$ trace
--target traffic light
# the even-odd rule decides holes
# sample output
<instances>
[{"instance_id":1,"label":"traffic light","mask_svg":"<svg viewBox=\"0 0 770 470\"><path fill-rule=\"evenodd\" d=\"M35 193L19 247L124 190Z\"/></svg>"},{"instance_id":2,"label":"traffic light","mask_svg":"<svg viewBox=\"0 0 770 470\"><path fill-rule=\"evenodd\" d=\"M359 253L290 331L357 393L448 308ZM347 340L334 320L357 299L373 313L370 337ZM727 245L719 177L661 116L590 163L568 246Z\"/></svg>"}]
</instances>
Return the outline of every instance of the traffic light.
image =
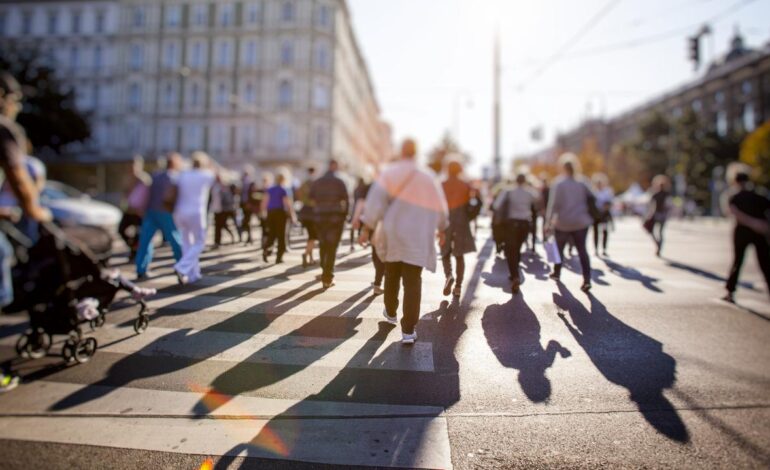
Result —
<instances>
[{"instance_id":1,"label":"traffic light","mask_svg":"<svg viewBox=\"0 0 770 470\"><path fill-rule=\"evenodd\" d=\"M689 37L689 59L693 62L695 70L697 70L700 64L700 40L699 36Z\"/></svg>"}]
</instances>

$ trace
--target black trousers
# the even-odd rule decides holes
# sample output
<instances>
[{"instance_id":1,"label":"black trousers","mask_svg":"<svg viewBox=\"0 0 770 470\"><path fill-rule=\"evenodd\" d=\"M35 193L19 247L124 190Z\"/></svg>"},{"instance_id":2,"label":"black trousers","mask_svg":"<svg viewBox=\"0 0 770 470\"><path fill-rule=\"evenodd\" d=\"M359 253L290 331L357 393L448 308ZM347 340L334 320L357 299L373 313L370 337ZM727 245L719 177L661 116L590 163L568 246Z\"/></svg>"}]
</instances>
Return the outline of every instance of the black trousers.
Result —
<instances>
[{"instance_id":1,"label":"black trousers","mask_svg":"<svg viewBox=\"0 0 770 470\"><path fill-rule=\"evenodd\" d=\"M124 213L122 218L119 224L118 231L122 239L129 248L130 252L130 257L133 259L138 248L139 235L142 222L142 218L140 215L133 213Z\"/></svg>"},{"instance_id":2,"label":"black trousers","mask_svg":"<svg viewBox=\"0 0 770 470\"><path fill-rule=\"evenodd\" d=\"M243 217L241 225L239 230L241 234L246 233L246 242L252 242L251 225L251 221L253 213L250 206L244 205L241 206L242 212Z\"/></svg>"},{"instance_id":3,"label":"black trousers","mask_svg":"<svg viewBox=\"0 0 770 470\"><path fill-rule=\"evenodd\" d=\"M402 284L404 290L403 307L402 305L403 314L401 322L402 332L408 334L412 334L419 319L421 298L421 281L422 267L400 262L385 262L385 275L384 300L386 312L390 316L396 316L399 302L399 291Z\"/></svg>"},{"instance_id":4,"label":"black trousers","mask_svg":"<svg viewBox=\"0 0 770 470\"><path fill-rule=\"evenodd\" d=\"M330 283L334 277L334 270L336 259L337 250L339 246L344 228L344 220L319 220L314 223L317 236L318 236L319 248L320 265L322 269L322 282Z\"/></svg>"},{"instance_id":5,"label":"black trousers","mask_svg":"<svg viewBox=\"0 0 770 470\"><path fill-rule=\"evenodd\" d=\"M735 292L738 284L740 273L745 256L746 249L752 244L755 248L757 259L764 276L769 292L770 290L770 249L767 239L763 236L744 226L737 226L734 231L733 236L734 259L727 282L726 287L729 292Z\"/></svg>"},{"instance_id":6,"label":"black trousers","mask_svg":"<svg viewBox=\"0 0 770 470\"><path fill-rule=\"evenodd\" d=\"M454 256L455 260L455 285L460 286L463 282L464 278L465 266L464 255ZM452 277L452 260L453 256L449 253L442 256L442 261L445 278L449 278Z\"/></svg>"},{"instance_id":7,"label":"black trousers","mask_svg":"<svg viewBox=\"0 0 770 470\"><path fill-rule=\"evenodd\" d=\"M526 242L531 231L529 222L525 220L509 220L504 223L505 237L505 242L504 253L508 265L510 276L512 280L520 280L519 269L522 247Z\"/></svg>"},{"instance_id":8,"label":"black trousers","mask_svg":"<svg viewBox=\"0 0 770 470\"><path fill-rule=\"evenodd\" d=\"M375 270L375 276L374 285L381 287L383 282L385 271L385 265L383 261L379 257L376 252L373 245L372 248L372 259Z\"/></svg>"},{"instance_id":9,"label":"black trousers","mask_svg":"<svg viewBox=\"0 0 770 470\"><path fill-rule=\"evenodd\" d=\"M214 232L214 239L215 245L221 245L222 231L227 232L234 244L235 238L233 233L228 226L228 220L232 219L234 225L237 229L237 222L235 214L235 211L222 211L214 214L214 221L215 225ZM238 236L239 240L242 238L239 231Z\"/></svg>"},{"instance_id":10,"label":"black trousers","mask_svg":"<svg viewBox=\"0 0 770 470\"><path fill-rule=\"evenodd\" d=\"M288 217L286 211L281 209L276 209L268 211L266 221L267 229L267 236L265 242L264 249L268 250L272 249L273 244L277 242L277 261L282 261L283 256L286 251L286 235L287 221Z\"/></svg>"},{"instance_id":11,"label":"black trousers","mask_svg":"<svg viewBox=\"0 0 770 470\"><path fill-rule=\"evenodd\" d=\"M569 241L577 249L582 271L584 283L591 283L591 273L590 258L586 247L586 243L588 228L575 231L562 231L556 230L555 235L556 241L559 251L560 256L563 261L563 253L565 247ZM562 267L561 263L554 266L554 272L556 276L560 276Z\"/></svg>"},{"instance_id":12,"label":"black trousers","mask_svg":"<svg viewBox=\"0 0 770 470\"><path fill-rule=\"evenodd\" d=\"M600 237L602 242L601 244L603 251L607 250L608 243L609 229L607 223L594 223L593 228L593 234L595 250L598 254L600 245Z\"/></svg>"}]
</instances>

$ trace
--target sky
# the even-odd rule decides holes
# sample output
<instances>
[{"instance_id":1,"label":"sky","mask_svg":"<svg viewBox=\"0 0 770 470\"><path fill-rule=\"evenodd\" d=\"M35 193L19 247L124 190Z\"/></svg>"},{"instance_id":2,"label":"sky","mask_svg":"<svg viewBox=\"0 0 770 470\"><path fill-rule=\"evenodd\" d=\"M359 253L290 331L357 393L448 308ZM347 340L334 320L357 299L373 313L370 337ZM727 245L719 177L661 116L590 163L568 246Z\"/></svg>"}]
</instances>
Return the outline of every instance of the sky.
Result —
<instances>
[{"instance_id":1,"label":"sky","mask_svg":"<svg viewBox=\"0 0 770 470\"><path fill-rule=\"evenodd\" d=\"M384 118L393 126L396 143L406 136L417 138L423 156L448 132L457 136L462 148L474 158L469 172L477 175L492 160L493 47L496 28L501 37L502 97L502 153L504 163L551 145L557 132L573 128L587 117L613 116L700 76L705 67L696 72L688 58L687 38L708 22L714 34L702 42L701 57L706 62L725 53L736 28L740 29L749 48L770 43L770 0L348 0L355 32L368 66ZM532 141L531 130L537 127L543 128L543 141Z\"/></svg>"}]
</instances>

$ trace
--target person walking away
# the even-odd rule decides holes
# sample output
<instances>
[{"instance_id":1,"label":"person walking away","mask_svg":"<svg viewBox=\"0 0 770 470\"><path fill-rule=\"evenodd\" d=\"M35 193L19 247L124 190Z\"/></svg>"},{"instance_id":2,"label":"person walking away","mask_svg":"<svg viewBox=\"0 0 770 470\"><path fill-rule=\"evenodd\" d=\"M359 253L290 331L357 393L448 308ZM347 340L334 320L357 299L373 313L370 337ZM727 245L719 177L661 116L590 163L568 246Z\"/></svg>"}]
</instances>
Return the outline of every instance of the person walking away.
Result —
<instances>
[{"instance_id":1,"label":"person walking away","mask_svg":"<svg viewBox=\"0 0 770 470\"><path fill-rule=\"evenodd\" d=\"M514 187L502 191L494 202L493 209L495 213L495 220L501 225L502 231L505 235L504 248L505 257L508 265L511 288L514 295L519 293L521 283L520 268L521 250L531 232L530 217L533 212L537 214L540 210L538 194L527 184L527 174L517 174Z\"/></svg>"},{"instance_id":2,"label":"person walking away","mask_svg":"<svg viewBox=\"0 0 770 470\"><path fill-rule=\"evenodd\" d=\"M51 220L51 213L46 209L41 207L38 202L39 190L28 171L24 158L26 140L21 129L14 123L21 108L22 92L20 85L9 73L2 71L0 75L0 168L9 189L18 203L18 207L0 207L0 219L15 223L22 216L39 223ZM4 232L0 230L0 309L11 304L14 297L11 269L14 252ZM13 371L9 362L0 365L0 393L10 391L18 386L19 378Z\"/></svg>"},{"instance_id":3,"label":"person walking away","mask_svg":"<svg viewBox=\"0 0 770 470\"><path fill-rule=\"evenodd\" d=\"M296 221L296 216L293 207L293 203L289 194L284 186L287 182L287 175L283 172L277 172L275 183L267 189L262 204L262 213L265 214L265 219L268 230L265 244L263 247L263 261L268 263L268 258L270 254L273 244L277 242L276 264L283 263L283 256L286 251L286 234L287 224L289 220Z\"/></svg>"},{"instance_id":4,"label":"person walking away","mask_svg":"<svg viewBox=\"0 0 770 470\"><path fill-rule=\"evenodd\" d=\"M463 168L459 161L451 156L447 168L447 178L442 184L442 188L445 195L449 214L449 226L446 230L444 236L445 242L441 250L442 261L445 278L443 294L447 296L451 294L455 297L461 297L465 268L464 255L476 251L475 241L471 229L468 211L470 202L474 195L474 191L470 184L461 178ZM456 264L454 277L452 271L452 260L453 256Z\"/></svg>"},{"instance_id":5,"label":"person walking away","mask_svg":"<svg viewBox=\"0 0 770 470\"><path fill-rule=\"evenodd\" d=\"M333 286L334 270L337 251L341 239L349 209L349 195L344 182L337 176L338 164L335 160L331 160L327 172L312 183L309 195L309 201L314 211L314 221L319 241L320 263L322 270L321 281L325 290Z\"/></svg>"},{"instance_id":6,"label":"person walking away","mask_svg":"<svg viewBox=\"0 0 770 470\"><path fill-rule=\"evenodd\" d=\"M354 207L351 228L358 232L360 237L363 225L361 221L361 217L365 210L365 204L367 196L372 185L361 178L354 192ZM371 244L371 250L372 262L375 269L375 276L372 285L374 295L381 295L384 293L383 286L385 267L383 262L378 255L376 250L373 244Z\"/></svg>"},{"instance_id":7,"label":"person walking away","mask_svg":"<svg viewBox=\"0 0 770 470\"><path fill-rule=\"evenodd\" d=\"M557 179L552 189L546 219L549 234L554 232L560 256L563 260L564 249L569 241L577 249L583 276L582 291L587 292L591 289L591 271L590 260L586 246L588 228L594 223L588 207L591 190L586 181L580 175L578 159L574 154L568 153L560 157L559 164L563 175ZM551 275L552 279L559 281L563 263L554 265L554 271Z\"/></svg>"},{"instance_id":8,"label":"person walking away","mask_svg":"<svg viewBox=\"0 0 770 470\"><path fill-rule=\"evenodd\" d=\"M417 151L416 143L408 138L402 145L400 160L387 166L370 190L365 203L365 211L361 219L364 225L359 241L363 246L368 243L375 228L381 224L373 241L380 257L385 262L385 304L384 317L391 324L396 324L400 288L403 284L404 293L401 324L403 345L414 344L417 338L416 326L419 320L422 289L422 274L423 268L435 273L437 256L434 238L438 236L440 246L444 244L444 232L449 226L446 198L440 185L431 172L418 166L415 160Z\"/></svg>"},{"instance_id":9,"label":"person walking away","mask_svg":"<svg viewBox=\"0 0 770 470\"><path fill-rule=\"evenodd\" d=\"M231 244L235 244L235 235L228 226L228 222L232 220L238 235L239 241L242 241L242 236L237 229L237 224L235 211L237 207L236 195L233 187L221 178L217 178L211 189L211 209L214 214L214 222L215 226L214 233L214 247L219 248L222 243L222 232L226 231L231 240Z\"/></svg>"},{"instance_id":10,"label":"person walking away","mask_svg":"<svg viewBox=\"0 0 770 470\"><path fill-rule=\"evenodd\" d=\"M216 178L214 173L210 168L210 160L207 154L200 152L196 152L191 155L192 163L192 168L181 172L178 178L178 194L174 211L174 220L181 233L182 249L182 257L173 267L180 284L194 283L202 277L199 262L200 256L205 247L207 230L207 209L211 190Z\"/></svg>"},{"instance_id":11,"label":"person walking away","mask_svg":"<svg viewBox=\"0 0 770 470\"><path fill-rule=\"evenodd\" d=\"M153 257L153 238L160 229L166 241L171 245L174 259L178 262L182 255L181 238L173 219L171 211L174 206L173 195L176 191L176 180L183 165L183 158L179 153L173 152L168 155L165 169L155 172L152 176L146 212L142 221L136 258L136 264L137 280L144 280L148 278L148 269Z\"/></svg>"},{"instance_id":12,"label":"person walking away","mask_svg":"<svg viewBox=\"0 0 770 470\"><path fill-rule=\"evenodd\" d=\"M545 241L545 232L547 228L547 225L545 221L546 217L546 211L549 204L550 197L550 193L549 176L545 173L541 173L540 178L541 185L540 188L540 196L539 198L541 210L540 211L540 216L543 220L542 229L541 233Z\"/></svg>"},{"instance_id":13,"label":"person walking away","mask_svg":"<svg viewBox=\"0 0 770 470\"><path fill-rule=\"evenodd\" d=\"M138 155L134 157L132 165L132 173L127 193L125 209L118 228L118 232L126 245L129 249L129 262L133 262L136 258L139 242L142 219L147 208L149 199L150 186L152 181L150 176L144 170L144 159Z\"/></svg>"},{"instance_id":14,"label":"person walking away","mask_svg":"<svg viewBox=\"0 0 770 470\"><path fill-rule=\"evenodd\" d=\"M350 221L350 251L351 253L355 251L356 240L360 237L361 229L360 217L361 213L355 213L358 207L357 203L359 195L364 194L363 198L365 201L366 195L370 187L370 183L367 183L366 179L360 176L357 180L356 186L353 192L353 203L351 208ZM363 209L363 201L361 204L361 209ZM358 218L358 224L354 223Z\"/></svg>"},{"instance_id":15,"label":"person walking away","mask_svg":"<svg viewBox=\"0 0 770 470\"><path fill-rule=\"evenodd\" d=\"M664 175L657 175L652 182L652 193L646 219L644 224L645 228L651 235L657 246L656 255L661 256L664 240L664 229L670 210L670 196L669 189L670 185L668 177Z\"/></svg>"},{"instance_id":16,"label":"person walking away","mask_svg":"<svg viewBox=\"0 0 770 470\"><path fill-rule=\"evenodd\" d=\"M768 291L770 294L770 245L768 241L770 237L770 200L756 192L751 184L748 168L741 164L732 164L728 169L728 177L733 188L728 195L728 203L729 211L735 219L735 224L733 235L734 260L726 284L727 294L723 299L731 303L735 303L735 295L746 250L750 244L754 246L759 266L764 276Z\"/></svg>"},{"instance_id":17,"label":"person walking away","mask_svg":"<svg viewBox=\"0 0 770 470\"><path fill-rule=\"evenodd\" d=\"M530 228L530 233L527 239L531 239L531 243L529 246L529 251L533 253L535 252L535 247L537 239L537 226L538 212L533 204L532 210L530 216L531 221ZM531 175L525 175L526 179L526 189L527 189L534 194L536 190L535 185L536 183ZM524 245L527 246L527 241L526 239Z\"/></svg>"},{"instance_id":18,"label":"person walking away","mask_svg":"<svg viewBox=\"0 0 770 470\"><path fill-rule=\"evenodd\" d=\"M594 191L596 207L601 217L593 222L593 234L595 253L598 257L601 254L607 256L607 252L609 232L613 222L612 217L612 206L615 195L608 182L608 177L602 173L598 173L593 176Z\"/></svg>"},{"instance_id":19,"label":"person walking away","mask_svg":"<svg viewBox=\"0 0 770 470\"><path fill-rule=\"evenodd\" d=\"M311 187L315 179L315 168L311 167L307 169L308 177L299 188L296 193L297 200L301 203L301 207L298 213L298 217L300 222L307 232L307 240L305 249L302 255L302 266L305 268L314 263L313 254L315 247L315 243L318 237L314 220L315 215L310 196Z\"/></svg>"},{"instance_id":20,"label":"person walking away","mask_svg":"<svg viewBox=\"0 0 770 470\"><path fill-rule=\"evenodd\" d=\"M241 235L241 239L245 239L245 245L253 244L251 228L251 223L253 215L259 212L259 205L255 203L255 196L258 189L255 179L254 172L254 168L250 165L246 165L243 170L241 181L240 194L240 206L242 214L242 220L239 229Z\"/></svg>"}]
</instances>

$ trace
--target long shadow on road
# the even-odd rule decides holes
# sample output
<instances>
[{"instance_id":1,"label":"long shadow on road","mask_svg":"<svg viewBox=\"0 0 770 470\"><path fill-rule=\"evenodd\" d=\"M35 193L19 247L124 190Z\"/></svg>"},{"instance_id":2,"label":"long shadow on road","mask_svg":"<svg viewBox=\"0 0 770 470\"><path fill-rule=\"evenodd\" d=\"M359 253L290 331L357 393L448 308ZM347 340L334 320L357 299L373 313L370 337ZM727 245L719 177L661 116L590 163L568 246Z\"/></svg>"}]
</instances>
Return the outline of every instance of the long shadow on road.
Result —
<instances>
[{"instance_id":1,"label":"long shadow on road","mask_svg":"<svg viewBox=\"0 0 770 470\"><path fill-rule=\"evenodd\" d=\"M628 390L630 397L649 424L662 434L672 440L683 443L689 442L689 433L679 414L662 392L667 389L672 388L676 380L676 360L664 352L660 342L631 327L612 315L596 297L590 294L590 312L563 284L559 284L559 293L553 295L555 304L563 311L558 314L567 328L587 354L592 362L607 380Z\"/></svg>"}]
</instances>

